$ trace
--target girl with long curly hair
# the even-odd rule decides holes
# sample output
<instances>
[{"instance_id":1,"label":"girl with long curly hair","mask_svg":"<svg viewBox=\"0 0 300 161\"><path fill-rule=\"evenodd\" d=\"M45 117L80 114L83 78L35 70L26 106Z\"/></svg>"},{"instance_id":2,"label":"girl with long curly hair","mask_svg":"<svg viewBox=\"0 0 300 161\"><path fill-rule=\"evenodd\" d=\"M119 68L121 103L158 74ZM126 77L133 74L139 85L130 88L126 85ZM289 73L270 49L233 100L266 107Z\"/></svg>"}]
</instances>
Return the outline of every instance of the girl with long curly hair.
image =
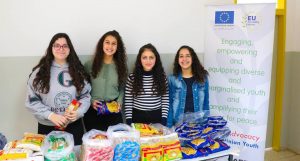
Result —
<instances>
[{"instance_id":1,"label":"girl with long curly hair","mask_svg":"<svg viewBox=\"0 0 300 161\"><path fill-rule=\"evenodd\" d=\"M166 125L169 107L169 95L167 78L163 68L159 53L156 49L152 44L146 44L140 48L139 52L137 56L133 73L130 74L127 80L125 90L125 96L124 103L126 123L128 124L135 123L160 123Z\"/></svg>"},{"instance_id":2,"label":"girl with long curly hair","mask_svg":"<svg viewBox=\"0 0 300 161\"><path fill-rule=\"evenodd\" d=\"M121 108L123 103L124 93L124 88L127 76L127 58L124 44L121 37L117 31L113 30L106 33L101 37L97 44L95 53L93 59L89 61L85 64L85 68L91 76L92 88L91 97L92 95L92 105L85 116L84 119L85 126L87 131L92 129L96 129L106 131L109 126L124 122L122 118ZM99 113L104 107L100 105L106 103L112 103L110 102L115 101L118 107L118 110L106 115Z\"/></svg>"},{"instance_id":3,"label":"girl with long curly hair","mask_svg":"<svg viewBox=\"0 0 300 161\"><path fill-rule=\"evenodd\" d=\"M39 63L34 67L27 83L28 92L27 93L26 106L29 110L38 120L38 134L47 134L54 130L61 130L63 126L67 132L73 134L75 143L76 145L80 145L82 141L81 140L84 133L84 128L81 119L89 108L91 96L90 95L91 87L89 81L89 75L85 72L84 67L81 63L75 51L71 41L68 35L64 33L57 33L52 37L45 54L41 59ZM67 108L74 98L81 103L77 111L69 111Z\"/></svg>"},{"instance_id":4,"label":"girl with long curly hair","mask_svg":"<svg viewBox=\"0 0 300 161\"><path fill-rule=\"evenodd\" d=\"M206 114L209 114L209 97L209 91L208 72L204 68L200 62L195 51L191 47L187 46L181 46L178 50L174 60L173 75L168 76L168 80L170 92L170 106L168 118L168 126L170 127L174 125L181 119L180 117L185 113L189 112L193 112L206 111Z\"/></svg>"}]
</instances>

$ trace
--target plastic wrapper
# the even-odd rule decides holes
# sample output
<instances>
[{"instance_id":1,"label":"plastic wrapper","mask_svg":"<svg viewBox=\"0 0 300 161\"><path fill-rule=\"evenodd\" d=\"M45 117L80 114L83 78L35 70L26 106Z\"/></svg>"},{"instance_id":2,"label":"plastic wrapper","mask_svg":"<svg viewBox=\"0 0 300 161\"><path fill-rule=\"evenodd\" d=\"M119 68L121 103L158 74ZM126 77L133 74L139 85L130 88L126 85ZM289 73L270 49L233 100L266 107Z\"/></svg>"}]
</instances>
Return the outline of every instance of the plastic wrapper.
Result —
<instances>
[{"instance_id":1,"label":"plastic wrapper","mask_svg":"<svg viewBox=\"0 0 300 161\"><path fill-rule=\"evenodd\" d=\"M136 130L125 124L118 124L113 126L109 126L108 130L107 131L108 138L113 141L114 151L114 161L138 161L140 156L140 135L139 131Z\"/></svg>"},{"instance_id":2,"label":"plastic wrapper","mask_svg":"<svg viewBox=\"0 0 300 161\"><path fill-rule=\"evenodd\" d=\"M142 161L147 161L151 158L154 160L160 158L160 151L162 148L162 157L163 161L170 161L179 160L182 158L180 142L179 141L177 133L173 132L173 133L163 136L162 136L142 137L140 141L141 141L142 155L141 153L142 159ZM151 153L155 154L154 156L152 155L151 154ZM145 157L148 156L148 158Z\"/></svg>"},{"instance_id":3,"label":"plastic wrapper","mask_svg":"<svg viewBox=\"0 0 300 161\"><path fill-rule=\"evenodd\" d=\"M187 141L189 142L187 144L192 147L192 148L197 149L205 148L209 146L213 143L215 143L210 140L212 139L206 138L198 138L191 141Z\"/></svg>"},{"instance_id":4,"label":"plastic wrapper","mask_svg":"<svg viewBox=\"0 0 300 161\"><path fill-rule=\"evenodd\" d=\"M209 115L207 124L209 127L218 128L224 128L222 127L226 126L227 122L222 116L210 116Z\"/></svg>"},{"instance_id":5,"label":"plastic wrapper","mask_svg":"<svg viewBox=\"0 0 300 161\"><path fill-rule=\"evenodd\" d=\"M2 134L0 132L0 150L2 150L6 144L7 142L7 141L6 137Z\"/></svg>"},{"instance_id":6,"label":"plastic wrapper","mask_svg":"<svg viewBox=\"0 0 300 161\"><path fill-rule=\"evenodd\" d=\"M158 143L157 144L153 143L155 144L149 144L141 145L141 161L163 161L163 150L162 146Z\"/></svg>"},{"instance_id":7,"label":"plastic wrapper","mask_svg":"<svg viewBox=\"0 0 300 161\"><path fill-rule=\"evenodd\" d=\"M8 143L7 143L3 149L4 150L0 150L0 160L4 160L19 159L25 159L29 157L30 157L33 152L33 151L29 149L25 149L17 148L18 141L13 141Z\"/></svg>"},{"instance_id":8,"label":"plastic wrapper","mask_svg":"<svg viewBox=\"0 0 300 161\"><path fill-rule=\"evenodd\" d=\"M44 141L45 137L45 135L29 133L24 133L24 135L23 139L18 142L17 147L18 148L30 149L34 151L41 151L41 147Z\"/></svg>"},{"instance_id":9,"label":"plastic wrapper","mask_svg":"<svg viewBox=\"0 0 300 161\"><path fill-rule=\"evenodd\" d=\"M45 161L75 161L77 160L75 155L73 151L74 145L73 135L69 133L62 131L52 131L47 135L43 146L42 145L42 150L44 154L45 158Z\"/></svg>"},{"instance_id":10,"label":"plastic wrapper","mask_svg":"<svg viewBox=\"0 0 300 161\"><path fill-rule=\"evenodd\" d=\"M176 124L176 127L184 122L190 123L194 123L199 125L203 125L207 123L207 119L210 113L209 110L204 110L206 111L201 111L189 113L185 113L179 116L179 118Z\"/></svg>"},{"instance_id":11,"label":"plastic wrapper","mask_svg":"<svg viewBox=\"0 0 300 161\"><path fill-rule=\"evenodd\" d=\"M221 141L215 141L215 143L207 148L207 150L210 154L213 153L214 153L226 150L230 148L227 144Z\"/></svg>"},{"instance_id":12,"label":"plastic wrapper","mask_svg":"<svg viewBox=\"0 0 300 161\"><path fill-rule=\"evenodd\" d=\"M198 157L201 155L199 151L191 147L183 147L181 148L182 154L183 159L190 159Z\"/></svg>"},{"instance_id":13,"label":"plastic wrapper","mask_svg":"<svg viewBox=\"0 0 300 161\"><path fill-rule=\"evenodd\" d=\"M215 128L215 132L210 134L209 137L215 140L223 140L229 136L231 132L231 131L228 127L225 127L216 129Z\"/></svg>"},{"instance_id":14,"label":"plastic wrapper","mask_svg":"<svg viewBox=\"0 0 300 161\"><path fill-rule=\"evenodd\" d=\"M108 115L114 113L118 113L120 112L118 103L115 101L107 102L103 101L99 101L99 103L97 109L97 115Z\"/></svg>"},{"instance_id":15,"label":"plastic wrapper","mask_svg":"<svg viewBox=\"0 0 300 161\"><path fill-rule=\"evenodd\" d=\"M112 146L112 142L107 138L106 132L101 131L93 129L88 132L84 134L82 139L83 141L81 159L81 161L112 161L113 159L114 154L114 150Z\"/></svg>"}]
</instances>

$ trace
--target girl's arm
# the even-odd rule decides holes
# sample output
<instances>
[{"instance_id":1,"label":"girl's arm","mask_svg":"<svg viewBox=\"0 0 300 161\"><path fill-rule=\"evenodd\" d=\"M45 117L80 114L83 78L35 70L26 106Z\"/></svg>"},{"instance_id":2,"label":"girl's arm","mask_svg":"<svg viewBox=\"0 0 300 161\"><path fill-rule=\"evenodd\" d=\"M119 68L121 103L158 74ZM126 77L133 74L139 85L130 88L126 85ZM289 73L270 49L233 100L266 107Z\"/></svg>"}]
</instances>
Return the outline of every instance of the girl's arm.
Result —
<instances>
[{"instance_id":1,"label":"girl's arm","mask_svg":"<svg viewBox=\"0 0 300 161\"><path fill-rule=\"evenodd\" d=\"M173 125L173 107L172 109L173 105L172 107L173 100L172 97L173 99L173 93L172 88L173 90L172 85L171 76L169 76L168 79L169 95L169 108L167 121L167 125L168 127L172 127Z\"/></svg>"}]
</instances>

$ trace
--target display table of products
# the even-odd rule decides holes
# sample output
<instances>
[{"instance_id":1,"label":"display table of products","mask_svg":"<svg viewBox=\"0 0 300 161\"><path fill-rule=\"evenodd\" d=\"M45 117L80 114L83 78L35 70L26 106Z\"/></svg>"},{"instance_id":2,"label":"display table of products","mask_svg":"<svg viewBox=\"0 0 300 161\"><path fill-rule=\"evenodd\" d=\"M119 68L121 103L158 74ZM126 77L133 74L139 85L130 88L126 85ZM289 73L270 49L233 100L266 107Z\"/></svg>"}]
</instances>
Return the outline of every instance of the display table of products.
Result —
<instances>
[{"instance_id":1,"label":"display table of products","mask_svg":"<svg viewBox=\"0 0 300 161\"><path fill-rule=\"evenodd\" d=\"M232 160L233 155L237 155L238 152L225 143L224 140L230 133L230 129L226 126L227 122L222 116L210 116L204 120L195 122L185 121L172 128L168 128L160 124L152 124L134 123L130 126L123 124L114 125L109 127L107 131L92 130L84 134L82 139L83 143L80 147L74 145L73 135L63 131L53 131L46 136L38 134L25 133L23 139L10 142L6 144L3 150L0 150L0 160L7 160L38 161L42 160L49 161L134 161L166 161L187 160L196 161L228 157L228 160Z\"/></svg>"}]
</instances>

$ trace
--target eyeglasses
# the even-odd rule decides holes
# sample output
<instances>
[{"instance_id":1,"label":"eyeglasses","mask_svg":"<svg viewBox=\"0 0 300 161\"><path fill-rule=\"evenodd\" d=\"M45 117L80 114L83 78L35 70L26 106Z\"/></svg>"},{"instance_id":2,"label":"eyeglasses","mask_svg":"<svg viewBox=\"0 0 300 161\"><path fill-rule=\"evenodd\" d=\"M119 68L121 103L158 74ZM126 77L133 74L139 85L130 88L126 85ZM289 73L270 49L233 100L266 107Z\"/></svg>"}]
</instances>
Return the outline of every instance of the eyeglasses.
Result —
<instances>
[{"instance_id":1,"label":"eyeglasses","mask_svg":"<svg viewBox=\"0 0 300 161\"><path fill-rule=\"evenodd\" d=\"M53 47L55 50L60 50L61 48L65 50L69 48L70 47L66 44L62 45L56 44L54 44Z\"/></svg>"}]
</instances>

